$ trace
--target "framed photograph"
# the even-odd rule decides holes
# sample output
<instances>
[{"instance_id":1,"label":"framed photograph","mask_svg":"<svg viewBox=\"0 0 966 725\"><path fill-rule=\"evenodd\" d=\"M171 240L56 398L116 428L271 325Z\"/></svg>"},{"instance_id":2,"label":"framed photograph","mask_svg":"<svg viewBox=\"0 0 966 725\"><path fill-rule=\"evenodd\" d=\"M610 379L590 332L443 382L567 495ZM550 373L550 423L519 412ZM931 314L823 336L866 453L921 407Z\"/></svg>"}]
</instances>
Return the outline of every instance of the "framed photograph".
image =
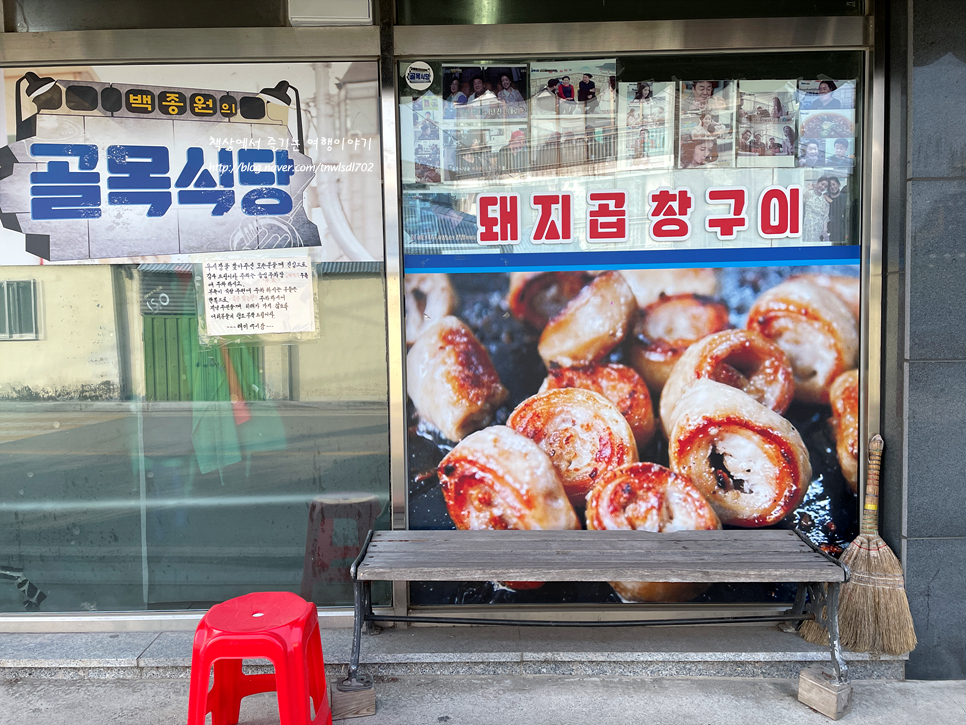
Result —
<instances>
[{"instance_id":1,"label":"framed photograph","mask_svg":"<svg viewBox=\"0 0 966 725\"><path fill-rule=\"evenodd\" d=\"M598 127L612 125L617 106L616 59L602 59L583 61L543 61L530 64L530 95L533 100L531 109L533 116L541 118L575 116L584 118L587 126Z\"/></svg>"},{"instance_id":2,"label":"framed photograph","mask_svg":"<svg viewBox=\"0 0 966 725\"><path fill-rule=\"evenodd\" d=\"M678 91L680 111L678 133L678 167L683 169L733 167L735 163L735 124L734 81L697 80L680 82Z\"/></svg>"},{"instance_id":3,"label":"framed photograph","mask_svg":"<svg viewBox=\"0 0 966 725\"><path fill-rule=\"evenodd\" d=\"M856 80L836 80L829 78L800 80L798 84L798 94L801 111L817 111L850 110L855 109Z\"/></svg>"},{"instance_id":4,"label":"framed photograph","mask_svg":"<svg viewBox=\"0 0 966 725\"><path fill-rule=\"evenodd\" d=\"M798 100L794 80L765 80L761 81L740 81L738 91L737 118L738 124L737 167L791 167L797 164L798 136Z\"/></svg>"},{"instance_id":5,"label":"framed photograph","mask_svg":"<svg viewBox=\"0 0 966 725\"><path fill-rule=\"evenodd\" d=\"M680 82L681 116L696 115L704 112L721 113L729 113L734 111L734 81L728 80L697 80Z\"/></svg>"},{"instance_id":6,"label":"framed photograph","mask_svg":"<svg viewBox=\"0 0 966 725\"><path fill-rule=\"evenodd\" d=\"M442 68L443 98L443 118L447 121L467 122L474 123L484 121L500 122L509 119L519 122L527 119L528 70L526 65L503 65L469 66L444 64Z\"/></svg>"},{"instance_id":7,"label":"framed photograph","mask_svg":"<svg viewBox=\"0 0 966 725\"><path fill-rule=\"evenodd\" d=\"M673 151L675 106L674 101L675 84L671 82L640 81L619 84L618 129L618 157L622 168L647 169L670 169L673 165L674 155Z\"/></svg>"}]
</instances>

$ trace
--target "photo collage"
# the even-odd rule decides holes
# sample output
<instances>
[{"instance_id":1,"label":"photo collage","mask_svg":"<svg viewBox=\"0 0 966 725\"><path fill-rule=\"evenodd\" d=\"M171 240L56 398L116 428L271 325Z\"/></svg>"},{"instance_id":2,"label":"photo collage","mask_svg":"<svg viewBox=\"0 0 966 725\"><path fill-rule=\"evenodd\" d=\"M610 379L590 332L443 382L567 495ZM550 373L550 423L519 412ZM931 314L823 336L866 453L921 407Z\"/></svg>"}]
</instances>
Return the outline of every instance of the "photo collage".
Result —
<instances>
[{"instance_id":1,"label":"photo collage","mask_svg":"<svg viewBox=\"0 0 966 725\"><path fill-rule=\"evenodd\" d=\"M404 90L401 103L404 184L425 185L471 180L598 176L621 171L656 171L728 168L733 169L802 169L804 188L803 243L850 242L852 208L858 195L848 188L856 160L855 81L830 79L618 81L616 59L579 61L542 61L529 64L475 65L440 64L437 85L423 91Z\"/></svg>"},{"instance_id":2,"label":"photo collage","mask_svg":"<svg viewBox=\"0 0 966 725\"><path fill-rule=\"evenodd\" d=\"M532 64L530 70L530 88L533 101L531 108L531 142L530 146L531 170L540 173L554 173L562 167L571 167L615 158L618 152L615 136L615 116L618 104L616 80L616 60L577 61L579 62L553 61Z\"/></svg>"},{"instance_id":3,"label":"photo collage","mask_svg":"<svg viewBox=\"0 0 966 725\"><path fill-rule=\"evenodd\" d=\"M856 164L856 148L855 81L836 81L829 79L798 81L799 114L799 135L797 141L797 165L806 170L805 179L803 229L803 242L857 243L851 238L852 230L851 218L858 196L853 174Z\"/></svg>"},{"instance_id":4,"label":"photo collage","mask_svg":"<svg viewBox=\"0 0 966 725\"><path fill-rule=\"evenodd\" d=\"M680 114L678 168L687 169L707 167L735 167L734 121L735 117L734 81L697 80L680 82Z\"/></svg>"},{"instance_id":5,"label":"photo collage","mask_svg":"<svg viewBox=\"0 0 966 725\"><path fill-rule=\"evenodd\" d=\"M516 170L523 172L530 167L527 139L529 117L527 101L528 85L528 70L526 65L502 66L469 66L443 65L442 70L442 94L437 94L431 89L415 97L402 99L401 107L403 158L407 157L407 146L412 143L413 168L404 169L404 181L429 184L462 179L487 177Z\"/></svg>"},{"instance_id":6,"label":"photo collage","mask_svg":"<svg viewBox=\"0 0 966 725\"><path fill-rule=\"evenodd\" d=\"M643 169L671 168L674 156L674 83L664 82L641 81L618 84L620 96L619 131L620 148L619 153L622 168Z\"/></svg>"}]
</instances>

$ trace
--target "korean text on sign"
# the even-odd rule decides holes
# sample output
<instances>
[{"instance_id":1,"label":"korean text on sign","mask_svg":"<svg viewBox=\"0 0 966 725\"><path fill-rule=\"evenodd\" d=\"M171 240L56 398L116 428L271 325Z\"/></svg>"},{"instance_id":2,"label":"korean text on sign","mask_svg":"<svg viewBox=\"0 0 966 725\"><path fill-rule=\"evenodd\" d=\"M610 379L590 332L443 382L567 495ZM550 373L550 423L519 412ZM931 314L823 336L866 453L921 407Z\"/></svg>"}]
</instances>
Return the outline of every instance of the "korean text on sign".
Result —
<instances>
[{"instance_id":1,"label":"korean text on sign","mask_svg":"<svg viewBox=\"0 0 966 725\"><path fill-rule=\"evenodd\" d=\"M37 220L80 219L100 218L102 205L101 170L106 166L107 206L145 206L145 215L151 217L164 216L175 202L179 206L209 206L211 216L222 216L230 212L240 197L240 211L247 216L283 216L292 212L294 204L287 188L294 173L294 164L287 150L218 148L213 158L207 158L202 147L189 147L172 185L170 150L165 146L111 145L106 150L106 164L101 163L98 147L92 144L33 143L30 147L30 154L38 160L48 159L45 170L31 172L31 218Z\"/></svg>"},{"instance_id":2,"label":"korean text on sign","mask_svg":"<svg viewBox=\"0 0 966 725\"><path fill-rule=\"evenodd\" d=\"M314 332L316 327L313 283L310 260L306 257L205 261L202 266L206 328L209 336Z\"/></svg>"}]
</instances>

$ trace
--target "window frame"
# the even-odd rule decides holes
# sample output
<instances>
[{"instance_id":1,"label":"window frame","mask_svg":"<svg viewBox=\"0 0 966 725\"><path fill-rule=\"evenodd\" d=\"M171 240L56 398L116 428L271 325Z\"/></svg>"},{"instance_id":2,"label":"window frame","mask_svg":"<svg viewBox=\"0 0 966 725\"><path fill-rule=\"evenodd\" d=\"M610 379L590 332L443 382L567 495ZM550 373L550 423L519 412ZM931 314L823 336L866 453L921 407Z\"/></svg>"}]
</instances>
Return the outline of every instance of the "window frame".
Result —
<instances>
[{"instance_id":1,"label":"window frame","mask_svg":"<svg viewBox=\"0 0 966 725\"><path fill-rule=\"evenodd\" d=\"M9 341L36 340L40 339L38 281L29 280L6 280L0 281L0 302L2 306L0 320L0 341ZM30 322L32 329L28 331L23 330L24 315L19 309L23 303L16 291L23 289L22 285L27 285L29 292L29 306ZM17 330L13 331L12 308L16 308L20 324ZM15 304L11 304L11 300L16 300Z\"/></svg>"}]
</instances>

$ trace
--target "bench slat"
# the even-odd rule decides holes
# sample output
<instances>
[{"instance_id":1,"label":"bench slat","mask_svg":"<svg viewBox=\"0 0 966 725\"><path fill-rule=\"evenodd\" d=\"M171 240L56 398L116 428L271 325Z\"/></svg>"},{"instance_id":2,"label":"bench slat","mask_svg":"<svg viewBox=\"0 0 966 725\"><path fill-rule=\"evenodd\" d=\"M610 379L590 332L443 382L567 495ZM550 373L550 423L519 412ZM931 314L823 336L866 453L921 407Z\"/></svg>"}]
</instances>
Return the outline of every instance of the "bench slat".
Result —
<instances>
[{"instance_id":1,"label":"bench slat","mask_svg":"<svg viewBox=\"0 0 966 725\"><path fill-rule=\"evenodd\" d=\"M776 555L767 556L762 555L733 556L705 554L692 555L686 554L654 554L637 556L624 553L591 555L574 553L536 555L523 552L514 552L507 556L489 557L476 554L410 557L402 555L373 558L366 562L367 566L379 565L384 567L418 565L425 567L436 567L452 569L470 565L548 567L556 568L627 565L640 567L665 563L682 566L689 563L713 565L742 565L748 567L778 565L788 563L829 565L823 559L811 555L799 558Z\"/></svg>"},{"instance_id":2,"label":"bench slat","mask_svg":"<svg viewBox=\"0 0 966 725\"><path fill-rule=\"evenodd\" d=\"M356 575L363 580L486 581L490 580L585 581L777 582L781 581L844 582L845 569L814 551L791 530L731 530L727 531L685 531L666 533L630 531L412 531L376 532Z\"/></svg>"},{"instance_id":3,"label":"bench slat","mask_svg":"<svg viewBox=\"0 0 966 725\"><path fill-rule=\"evenodd\" d=\"M843 582L845 573L841 569L815 566L776 565L772 570L762 568L751 570L743 566L704 568L693 566L673 566L659 567L651 565L642 567L588 568L549 569L540 567L461 567L458 571L419 566L382 568L375 566L359 569L358 576L360 580L457 581L620 581L708 582Z\"/></svg>"},{"instance_id":4,"label":"bench slat","mask_svg":"<svg viewBox=\"0 0 966 725\"><path fill-rule=\"evenodd\" d=\"M400 531L376 531L373 541L425 541L468 540L495 541L504 538L515 538L563 540L570 538L592 539L597 537L624 538L638 539L649 537L667 539L701 540L711 537L717 540L752 538L758 540L788 540L801 541L794 531L786 529L731 529L711 531L680 531L659 533L633 530L610 530L606 531L576 530L561 531L557 530L422 530Z\"/></svg>"},{"instance_id":5,"label":"bench slat","mask_svg":"<svg viewBox=\"0 0 966 725\"><path fill-rule=\"evenodd\" d=\"M607 541L527 542L497 542L486 544L482 542L465 543L451 542L395 542L370 544L369 550L375 555L409 552L424 548L436 551L473 551L498 552L515 550L528 551L551 546L556 550L581 551L612 551L618 549L622 551L715 551L724 550L734 552L753 551L794 554L798 552L810 552L814 550L803 542L787 542L768 544L744 541L736 542L715 542L713 546L710 542L670 541L636 541L627 539L623 541Z\"/></svg>"}]
</instances>

